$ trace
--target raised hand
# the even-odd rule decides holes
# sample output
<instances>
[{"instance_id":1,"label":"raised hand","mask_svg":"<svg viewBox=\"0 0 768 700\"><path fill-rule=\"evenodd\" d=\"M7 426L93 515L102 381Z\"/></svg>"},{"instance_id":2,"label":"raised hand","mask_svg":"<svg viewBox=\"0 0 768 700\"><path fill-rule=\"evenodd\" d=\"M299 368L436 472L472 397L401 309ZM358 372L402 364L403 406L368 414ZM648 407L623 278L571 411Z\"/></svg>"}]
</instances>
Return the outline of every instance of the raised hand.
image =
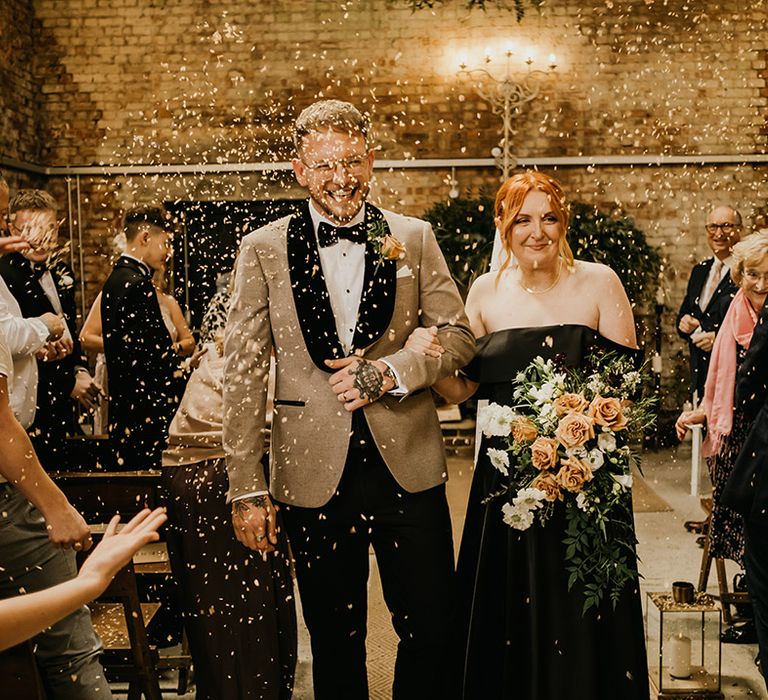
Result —
<instances>
[{"instance_id":1,"label":"raised hand","mask_svg":"<svg viewBox=\"0 0 768 700\"><path fill-rule=\"evenodd\" d=\"M0 255L8 254L16 252L22 252L29 249L30 245L25 239L20 236L0 236Z\"/></svg>"},{"instance_id":2,"label":"raised hand","mask_svg":"<svg viewBox=\"0 0 768 700\"><path fill-rule=\"evenodd\" d=\"M78 578L89 580L100 592L104 590L118 571L129 562L137 551L146 544L159 539L157 530L167 519L164 508L157 508L153 510L145 509L132 518L118 533L117 528L120 519L120 515L115 515L110 522L102 539L81 567Z\"/></svg>"}]
</instances>

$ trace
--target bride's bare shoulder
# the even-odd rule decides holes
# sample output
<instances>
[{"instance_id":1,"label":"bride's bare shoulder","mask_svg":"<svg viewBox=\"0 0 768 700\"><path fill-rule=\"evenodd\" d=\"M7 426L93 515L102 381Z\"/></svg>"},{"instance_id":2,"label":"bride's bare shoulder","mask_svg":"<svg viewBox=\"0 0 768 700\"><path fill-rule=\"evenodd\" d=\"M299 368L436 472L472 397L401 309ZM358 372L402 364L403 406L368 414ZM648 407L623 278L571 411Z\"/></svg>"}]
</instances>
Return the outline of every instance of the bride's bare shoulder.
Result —
<instances>
[{"instance_id":1,"label":"bride's bare shoulder","mask_svg":"<svg viewBox=\"0 0 768 700\"><path fill-rule=\"evenodd\" d=\"M483 274L476 278L470 289L469 294L473 296L481 296L490 292L495 288L498 275L498 271L492 271Z\"/></svg>"},{"instance_id":2,"label":"bride's bare shoulder","mask_svg":"<svg viewBox=\"0 0 768 700\"><path fill-rule=\"evenodd\" d=\"M612 282L617 278L615 271L607 265L600 263L581 260L575 260L572 270L576 278L590 284Z\"/></svg>"}]
</instances>

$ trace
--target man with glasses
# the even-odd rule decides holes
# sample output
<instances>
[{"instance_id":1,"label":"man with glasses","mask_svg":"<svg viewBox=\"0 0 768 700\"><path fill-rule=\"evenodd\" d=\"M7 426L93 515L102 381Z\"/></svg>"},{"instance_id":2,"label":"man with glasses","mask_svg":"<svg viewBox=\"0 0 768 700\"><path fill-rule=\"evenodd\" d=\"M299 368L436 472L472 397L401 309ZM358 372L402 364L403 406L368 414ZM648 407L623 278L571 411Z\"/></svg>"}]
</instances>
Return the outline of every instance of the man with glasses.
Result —
<instances>
[{"instance_id":1,"label":"man with glasses","mask_svg":"<svg viewBox=\"0 0 768 700\"><path fill-rule=\"evenodd\" d=\"M51 195L41 189L18 190L9 203L9 233L19 236L29 244L26 250L5 256L0 262L0 274L14 297L25 319L45 318L49 314L63 319L65 326L62 337L46 346L41 357L44 361L38 364L39 376L36 396L30 393L27 398L36 401L36 416L30 432L37 453L44 466L61 465L65 447L65 438L76 431L75 408L77 402L90 409L100 394L100 389L91 376L77 338L75 288L73 271L61 256L58 238L57 204Z\"/></svg>"},{"instance_id":2,"label":"man with glasses","mask_svg":"<svg viewBox=\"0 0 768 700\"><path fill-rule=\"evenodd\" d=\"M730 261L732 248L741 239L742 219L738 211L729 206L717 206L709 213L705 227L709 246L714 256L697 264L691 272L685 297L679 310L676 323L679 335L689 343L691 376L690 389L695 407L704 396L704 389L711 352L715 338L730 303L737 290L730 276Z\"/></svg>"},{"instance_id":3,"label":"man with glasses","mask_svg":"<svg viewBox=\"0 0 768 700\"><path fill-rule=\"evenodd\" d=\"M299 213L273 222L243 238L226 331L224 382L224 437L235 533L240 543L267 556L277 545L275 501L279 502L295 561L303 612L311 637L315 699L368 699L365 640L370 546L375 552L384 591L399 641L392 698L437 697L450 631L454 563L450 517L445 492L447 470L442 436L429 386L468 363L474 352L474 340L459 296L429 223L377 208L367 201L374 162L366 118L350 103L332 100L315 103L300 114L293 129L296 151L293 167L298 182L310 192ZM435 326L445 353L438 359L402 348L416 325ZM271 354L277 362L268 482L263 466L267 379Z\"/></svg>"}]
</instances>

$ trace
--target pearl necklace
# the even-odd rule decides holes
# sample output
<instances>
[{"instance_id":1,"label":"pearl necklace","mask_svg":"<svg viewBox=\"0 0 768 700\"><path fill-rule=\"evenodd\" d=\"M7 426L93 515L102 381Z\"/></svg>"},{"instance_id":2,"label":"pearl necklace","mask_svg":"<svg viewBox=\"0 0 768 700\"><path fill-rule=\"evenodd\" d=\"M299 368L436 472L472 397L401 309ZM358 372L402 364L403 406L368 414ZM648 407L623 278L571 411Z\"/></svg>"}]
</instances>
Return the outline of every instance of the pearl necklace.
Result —
<instances>
[{"instance_id":1,"label":"pearl necklace","mask_svg":"<svg viewBox=\"0 0 768 700\"><path fill-rule=\"evenodd\" d=\"M562 265L562 261L560 261L558 267L557 273L554 282L549 286L544 289L539 290L530 288L523 284L521 277L517 280L520 287L526 292L533 295L542 294L547 292L553 289L559 282L561 274Z\"/></svg>"}]
</instances>

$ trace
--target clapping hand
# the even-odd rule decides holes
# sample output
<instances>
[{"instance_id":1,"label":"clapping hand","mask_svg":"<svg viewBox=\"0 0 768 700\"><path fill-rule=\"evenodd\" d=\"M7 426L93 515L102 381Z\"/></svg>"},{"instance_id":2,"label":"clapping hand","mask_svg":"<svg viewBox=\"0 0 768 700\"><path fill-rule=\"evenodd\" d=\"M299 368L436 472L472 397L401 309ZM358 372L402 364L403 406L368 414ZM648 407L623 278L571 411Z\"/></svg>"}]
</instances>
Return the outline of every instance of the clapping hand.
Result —
<instances>
[{"instance_id":1,"label":"clapping hand","mask_svg":"<svg viewBox=\"0 0 768 700\"><path fill-rule=\"evenodd\" d=\"M0 255L8 254L16 252L22 252L29 249L30 245L25 239L20 236L0 236Z\"/></svg>"},{"instance_id":2,"label":"clapping hand","mask_svg":"<svg viewBox=\"0 0 768 700\"><path fill-rule=\"evenodd\" d=\"M80 403L86 408L90 409L94 408L99 400L103 395L102 389L95 381L87 371L82 370L76 373L75 385L70 395L74 399Z\"/></svg>"},{"instance_id":3,"label":"clapping hand","mask_svg":"<svg viewBox=\"0 0 768 700\"><path fill-rule=\"evenodd\" d=\"M678 327L681 332L685 334L690 334L700 327L700 323L698 319L689 314L686 314L681 317Z\"/></svg>"}]
</instances>

